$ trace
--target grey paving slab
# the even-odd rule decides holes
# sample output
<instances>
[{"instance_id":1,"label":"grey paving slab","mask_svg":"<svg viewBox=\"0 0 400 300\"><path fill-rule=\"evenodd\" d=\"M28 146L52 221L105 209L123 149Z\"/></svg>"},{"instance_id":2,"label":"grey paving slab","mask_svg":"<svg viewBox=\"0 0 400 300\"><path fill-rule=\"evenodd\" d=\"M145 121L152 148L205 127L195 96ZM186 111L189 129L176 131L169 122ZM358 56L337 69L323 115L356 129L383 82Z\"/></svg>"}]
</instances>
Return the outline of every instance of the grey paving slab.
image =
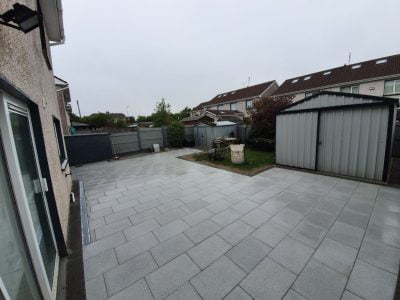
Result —
<instances>
[{"instance_id":1,"label":"grey paving slab","mask_svg":"<svg viewBox=\"0 0 400 300\"><path fill-rule=\"evenodd\" d=\"M255 299L281 299L286 293L296 278L296 276L292 273L267 257L260 263L256 267L240 284L243 289Z\"/></svg>"},{"instance_id":2,"label":"grey paving slab","mask_svg":"<svg viewBox=\"0 0 400 300\"><path fill-rule=\"evenodd\" d=\"M146 211L132 215L129 218L134 226L144 222L156 217L160 215L161 214L160 212L157 208L153 208Z\"/></svg>"},{"instance_id":3,"label":"grey paving slab","mask_svg":"<svg viewBox=\"0 0 400 300\"><path fill-rule=\"evenodd\" d=\"M138 237L126 243L115 248L116 255L120 264L148 250L158 244L158 242L154 235L151 232L144 235Z\"/></svg>"},{"instance_id":4,"label":"grey paving slab","mask_svg":"<svg viewBox=\"0 0 400 300\"><path fill-rule=\"evenodd\" d=\"M347 287L348 290L356 295L369 300L376 299L389 300L393 299L394 292L396 287L397 276L393 274L371 265L358 260L355 265L350 277Z\"/></svg>"},{"instance_id":5,"label":"grey paving slab","mask_svg":"<svg viewBox=\"0 0 400 300\"><path fill-rule=\"evenodd\" d=\"M151 256L149 252L145 252L126 262L104 273L104 276L106 284L108 295L111 296L126 288L135 282L158 268L157 264Z\"/></svg>"},{"instance_id":6,"label":"grey paving slab","mask_svg":"<svg viewBox=\"0 0 400 300\"><path fill-rule=\"evenodd\" d=\"M251 211L256 208L256 207L260 205L252 201L246 199L244 200L239 202L235 205L232 208L241 213L241 214L245 214Z\"/></svg>"},{"instance_id":7,"label":"grey paving slab","mask_svg":"<svg viewBox=\"0 0 400 300\"><path fill-rule=\"evenodd\" d=\"M200 270L206 270L224 257L248 277L242 281L253 294L236 284L223 294L227 299L237 297L245 299L249 297L286 299L341 298L376 298L375 290L394 291L393 279L398 275L400 239L400 190L392 188L296 171L274 168L252 177L244 176L175 158L197 150L181 149L137 158L91 164L73 170L74 177L85 180L90 230L93 241L83 249L86 272L90 274L86 283L88 299L105 299L111 296L120 299L146 298L150 294L143 277L156 272L184 254ZM194 278L184 278L177 285L171 275L171 282L160 288L171 299L202 298L188 281ZM214 281L203 285L205 292L211 299L220 297ZM115 265L115 257L107 259L113 250L121 265ZM357 262L354 269L354 253L358 251ZM343 279L347 280L351 277L344 291ZM300 273L294 285L296 273Z\"/></svg>"},{"instance_id":8,"label":"grey paving slab","mask_svg":"<svg viewBox=\"0 0 400 300\"><path fill-rule=\"evenodd\" d=\"M226 227L220 231L218 233L219 236L232 245L236 245L238 243L253 232L254 228L247 224L239 220L231 224Z\"/></svg>"},{"instance_id":9,"label":"grey paving slab","mask_svg":"<svg viewBox=\"0 0 400 300\"><path fill-rule=\"evenodd\" d=\"M271 247L275 247L287 234L289 230L286 228L271 221L267 221L264 225L260 226L252 235L257 238Z\"/></svg>"},{"instance_id":10,"label":"grey paving slab","mask_svg":"<svg viewBox=\"0 0 400 300\"><path fill-rule=\"evenodd\" d=\"M228 294L224 299L225 300L250 300L252 299L243 289L238 286Z\"/></svg>"},{"instance_id":11,"label":"grey paving slab","mask_svg":"<svg viewBox=\"0 0 400 300\"><path fill-rule=\"evenodd\" d=\"M160 242L161 243L184 231L189 228L189 225L188 225L183 221L179 219L175 221L170 223L166 225L156 229L153 231L155 235Z\"/></svg>"},{"instance_id":12,"label":"grey paving slab","mask_svg":"<svg viewBox=\"0 0 400 300\"><path fill-rule=\"evenodd\" d=\"M160 227L160 225L153 219L151 219L147 221L131 227L123 231L125 235L128 240L132 240L136 238L152 231Z\"/></svg>"},{"instance_id":13,"label":"grey paving slab","mask_svg":"<svg viewBox=\"0 0 400 300\"><path fill-rule=\"evenodd\" d=\"M283 299L284 300L308 300L305 298L297 292L291 289L287 292L287 293Z\"/></svg>"},{"instance_id":14,"label":"grey paving slab","mask_svg":"<svg viewBox=\"0 0 400 300\"><path fill-rule=\"evenodd\" d=\"M176 209L171 210L164 214L162 214L154 218L161 224L159 225L163 226L176 220L181 218L187 214L184 210L180 208L176 208Z\"/></svg>"},{"instance_id":15,"label":"grey paving slab","mask_svg":"<svg viewBox=\"0 0 400 300\"><path fill-rule=\"evenodd\" d=\"M85 280L89 280L93 278L118 265L118 262L116 258L115 253L113 249L104 252L96 256L89 259L85 262L85 269L84 267L85 275Z\"/></svg>"},{"instance_id":16,"label":"grey paving slab","mask_svg":"<svg viewBox=\"0 0 400 300\"><path fill-rule=\"evenodd\" d=\"M353 265L357 255L357 249L345 245L330 239L326 237L314 254L313 258L326 265L331 267L336 270L346 275L346 276L350 275Z\"/></svg>"},{"instance_id":17,"label":"grey paving slab","mask_svg":"<svg viewBox=\"0 0 400 300\"><path fill-rule=\"evenodd\" d=\"M336 221L329 231L326 237L337 241L341 243L358 249L360 247L365 231L363 229L356 227L340 222Z\"/></svg>"},{"instance_id":18,"label":"grey paving slab","mask_svg":"<svg viewBox=\"0 0 400 300\"><path fill-rule=\"evenodd\" d=\"M193 226L213 216L213 213L212 213L206 209L202 208L200 209L195 211L187 215L182 218L185 222L191 226Z\"/></svg>"},{"instance_id":19,"label":"grey paving slab","mask_svg":"<svg viewBox=\"0 0 400 300\"><path fill-rule=\"evenodd\" d=\"M259 262L265 258L267 254L271 251L272 248L251 236L249 236L230 250L227 252L226 256L245 271L250 272Z\"/></svg>"},{"instance_id":20,"label":"grey paving slab","mask_svg":"<svg viewBox=\"0 0 400 300\"><path fill-rule=\"evenodd\" d=\"M110 298L108 299L113 300L152 300L154 299L144 279L141 279L127 288L116 294Z\"/></svg>"},{"instance_id":21,"label":"grey paving slab","mask_svg":"<svg viewBox=\"0 0 400 300\"><path fill-rule=\"evenodd\" d=\"M219 257L226 253L232 246L218 236L217 235L213 235L196 246L191 249L187 252L197 265L202 269L206 268L209 265Z\"/></svg>"},{"instance_id":22,"label":"grey paving slab","mask_svg":"<svg viewBox=\"0 0 400 300\"><path fill-rule=\"evenodd\" d=\"M400 259L400 249L381 243L376 242L372 241L364 241L359 252L358 257L361 260L377 267L381 268L394 274L398 274Z\"/></svg>"},{"instance_id":23,"label":"grey paving slab","mask_svg":"<svg viewBox=\"0 0 400 300\"><path fill-rule=\"evenodd\" d=\"M153 257L156 261L159 266L161 266L183 253L189 249L194 246L194 243L187 238L184 234L180 234L152 248L150 251Z\"/></svg>"},{"instance_id":24,"label":"grey paving slab","mask_svg":"<svg viewBox=\"0 0 400 300\"><path fill-rule=\"evenodd\" d=\"M192 279L191 282L194 287L200 295L204 300L213 299L221 299L233 289L242 279L246 274L238 267L227 258L223 256L208 267Z\"/></svg>"},{"instance_id":25,"label":"grey paving slab","mask_svg":"<svg viewBox=\"0 0 400 300\"><path fill-rule=\"evenodd\" d=\"M165 299L167 300L202 300L198 294L189 282L182 286L177 290Z\"/></svg>"},{"instance_id":26,"label":"grey paving slab","mask_svg":"<svg viewBox=\"0 0 400 300\"><path fill-rule=\"evenodd\" d=\"M230 208L227 209L217 214L213 217L212 218L213 221L219 225L224 227L228 225L236 220L241 217L241 214L234 210Z\"/></svg>"},{"instance_id":27,"label":"grey paving slab","mask_svg":"<svg viewBox=\"0 0 400 300\"><path fill-rule=\"evenodd\" d=\"M306 298L312 300L317 300L324 299L328 300L333 299L340 299L346 284L347 277L339 272L312 259L306 266L294 284L292 288L298 292Z\"/></svg>"},{"instance_id":28,"label":"grey paving slab","mask_svg":"<svg viewBox=\"0 0 400 300\"><path fill-rule=\"evenodd\" d=\"M113 248L118 246L126 242L126 238L124 236L122 232L119 232L102 239L98 241L95 241L83 247L83 256L84 260L86 260L99 254L107 250L113 249Z\"/></svg>"},{"instance_id":29,"label":"grey paving slab","mask_svg":"<svg viewBox=\"0 0 400 300\"><path fill-rule=\"evenodd\" d=\"M283 209L272 218L270 219L275 223L281 225L289 229L291 229L295 227L304 217L304 215L300 213L296 212L296 211L286 207L286 208Z\"/></svg>"},{"instance_id":30,"label":"grey paving slab","mask_svg":"<svg viewBox=\"0 0 400 300\"><path fill-rule=\"evenodd\" d=\"M299 274L310 258L314 251L314 249L299 242L289 237L286 237L270 252L268 256L276 262L277 262L289 270L296 274Z\"/></svg>"},{"instance_id":31,"label":"grey paving slab","mask_svg":"<svg viewBox=\"0 0 400 300\"><path fill-rule=\"evenodd\" d=\"M210 220L206 220L190 228L184 232L190 239L191 240L196 244L200 242L209 237L220 230L222 227Z\"/></svg>"},{"instance_id":32,"label":"grey paving slab","mask_svg":"<svg viewBox=\"0 0 400 300\"><path fill-rule=\"evenodd\" d=\"M360 297L359 297L356 295L346 290L345 290L341 299L342 300L364 300Z\"/></svg>"},{"instance_id":33,"label":"grey paving slab","mask_svg":"<svg viewBox=\"0 0 400 300\"><path fill-rule=\"evenodd\" d=\"M315 248L319 247L318 246L325 236L327 232L327 229L317 226L316 226L305 221L303 221L297 225L291 232L289 235L293 238L311 247Z\"/></svg>"},{"instance_id":34,"label":"grey paving slab","mask_svg":"<svg viewBox=\"0 0 400 300\"><path fill-rule=\"evenodd\" d=\"M108 297L106 289L104 280L103 275L101 275L97 277L85 282L86 290L86 299L89 300L103 300L108 299Z\"/></svg>"},{"instance_id":35,"label":"grey paving slab","mask_svg":"<svg viewBox=\"0 0 400 300\"><path fill-rule=\"evenodd\" d=\"M128 218L125 218L125 219L97 228L95 230L96 239L98 240L112 234L123 230L131 227L132 225Z\"/></svg>"},{"instance_id":36,"label":"grey paving slab","mask_svg":"<svg viewBox=\"0 0 400 300\"><path fill-rule=\"evenodd\" d=\"M153 295L154 295L155 299L163 299L169 295L177 289L187 281L197 274L200 270L186 254L183 254L165 265L161 267L146 277L148 283Z\"/></svg>"},{"instance_id":37,"label":"grey paving slab","mask_svg":"<svg viewBox=\"0 0 400 300\"><path fill-rule=\"evenodd\" d=\"M272 215L262 210L258 209L254 209L254 210L245 215L241 218L242 221L250 225L255 228L257 228L263 224L267 221L272 217Z\"/></svg>"}]
</instances>

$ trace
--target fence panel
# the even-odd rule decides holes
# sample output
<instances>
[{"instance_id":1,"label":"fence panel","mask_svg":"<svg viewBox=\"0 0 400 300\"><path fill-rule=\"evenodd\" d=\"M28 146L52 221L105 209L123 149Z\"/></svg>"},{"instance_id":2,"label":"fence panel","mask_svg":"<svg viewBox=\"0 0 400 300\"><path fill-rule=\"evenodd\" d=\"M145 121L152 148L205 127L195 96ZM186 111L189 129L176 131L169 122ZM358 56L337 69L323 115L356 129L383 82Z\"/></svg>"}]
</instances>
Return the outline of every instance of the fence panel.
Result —
<instances>
[{"instance_id":1,"label":"fence panel","mask_svg":"<svg viewBox=\"0 0 400 300\"><path fill-rule=\"evenodd\" d=\"M139 137L137 132L131 132L127 133L116 133L111 135L111 141L114 147L114 149L115 153L120 154L131 152L139 151L140 150L140 146Z\"/></svg>"},{"instance_id":2,"label":"fence panel","mask_svg":"<svg viewBox=\"0 0 400 300\"><path fill-rule=\"evenodd\" d=\"M109 133L102 133L100 134L81 134L77 135L65 136L66 149L68 154L69 162L71 166L100 161L112 159L113 155L111 141Z\"/></svg>"},{"instance_id":3,"label":"fence panel","mask_svg":"<svg viewBox=\"0 0 400 300\"><path fill-rule=\"evenodd\" d=\"M394 138L392 154L393 157L400 157L400 126L395 126Z\"/></svg>"},{"instance_id":4,"label":"fence panel","mask_svg":"<svg viewBox=\"0 0 400 300\"><path fill-rule=\"evenodd\" d=\"M197 147L208 148L212 148L213 140L219 137L231 137L229 136L237 137L237 125L216 126L201 125L197 125L193 131L195 143Z\"/></svg>"},{"instance_id":5,"label":"fence panel","mask_svg":"<svg viewBox=\"0 0 400 300\"><path fill-rule=\"evenodd\" d=\"M139 130L140 132L141 150L150 148L154 144L159 144L161 148L162 147L165 147L164 139L163 128L144 128Z\"/></svg>"}]
</instances>

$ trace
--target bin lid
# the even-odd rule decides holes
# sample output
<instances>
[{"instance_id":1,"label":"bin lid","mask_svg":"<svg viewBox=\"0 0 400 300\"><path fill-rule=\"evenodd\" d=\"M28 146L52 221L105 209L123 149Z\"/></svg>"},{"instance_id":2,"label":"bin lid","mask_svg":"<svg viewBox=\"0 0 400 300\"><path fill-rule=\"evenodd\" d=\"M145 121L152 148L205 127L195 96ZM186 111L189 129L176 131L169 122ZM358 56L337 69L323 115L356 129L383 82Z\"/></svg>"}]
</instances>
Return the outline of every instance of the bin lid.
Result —
<instances>
[{"instance_id":1,"label":"bin lid","mask_svg":"<svg viewBox=\"0 0 400 300\"><path fill-rule=\"evenodd\" d=\"M237 144L235 145L230 145L231 152L232 151L243 151L244 149L244 144Z\"/></svg>"}]
</instances>

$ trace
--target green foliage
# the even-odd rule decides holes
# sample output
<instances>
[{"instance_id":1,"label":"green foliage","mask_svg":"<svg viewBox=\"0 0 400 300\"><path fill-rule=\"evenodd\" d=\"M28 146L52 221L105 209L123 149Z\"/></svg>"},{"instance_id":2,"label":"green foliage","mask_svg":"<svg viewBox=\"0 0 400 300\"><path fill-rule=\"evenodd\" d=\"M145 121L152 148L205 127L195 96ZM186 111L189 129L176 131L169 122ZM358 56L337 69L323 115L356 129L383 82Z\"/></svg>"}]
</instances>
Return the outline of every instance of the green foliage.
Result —
<instances>
[{"instance_id":1,"label":"green foliage","mask_svg":"<svg viewBox=\"0 0 400 300\"><path fill-rule=\"evenodd\" d=\"M178 113L173 114L173 116L172 116L176 121L180 121L185 118L190 116L191 110L191 108L187 107L186 106L183 110Z\"/></svg>"},{"instance_id":2,"label":"green foliage","mask_svg":"<svg viewBox=\"0 0 400 300\"><path fill-rule=\"evenodd\" d=\"M83 121L82 122L90 124L98 128L103 127L113 127L114 123L110 115L105 113L102 113L98 112L100 113L96 113L89 115L91 116L86 116L81 119Z\"/></svg>"},{"instance_id":3,"label":"green foliage","mask_svg":"<svg viewBox=\"0 0 400 300\"><path fill-rule=\"evenodd\" d=\"M184 138L184 126L180 123L175 121L175 122L170 123L167 129L169 144L173 147L181 147L183 146Z\"/></svg>"},{"instance_id":4,"label":"green foliage","mask_svg":"<svg viewBox=\"0 0 400 300\"><path fill-rule=\"evenodd\" d=\"M115 124L116 127L119 128L125 128L127 127L127 123L125 119L118 119Z\"/></svg>"},{"instance_id":5,"label":"green foliage","mask_svg":"<svg viewBox=\"0 0 400 300\"><path fill-rule=\"evenodd\" d=\"M170 104L166 103L164 98L163 97L160 101L156 103L156 107L154 112L151 116L153 120L155 128L156 127L167 126L171 123L172 119L170 109Z\"/></svg>"},{"instance_id":6,"label":"green foliage","mask_svg":"<svg viewBox=\"0 0 400 300\"><path fill-rule=\"evenodd\" d=\"M152 116L145 116L139 115L137 119L137 122L153 122L153 120Z\"/></svg>"},{"instance_id":7,"label":"green foliage","mask_svg":"<svg viewBox=\"0 0 400 300\"><path fill-rule=\"evenodd\" d=\"M286 99L277 99L273 97L266 97L253 102L253 109L251 113L252 129L250 135L251 138L258 138L275 139L275 135L276 117L277 112L290 104L292 100Z\"/></svg>"}]
</instances>

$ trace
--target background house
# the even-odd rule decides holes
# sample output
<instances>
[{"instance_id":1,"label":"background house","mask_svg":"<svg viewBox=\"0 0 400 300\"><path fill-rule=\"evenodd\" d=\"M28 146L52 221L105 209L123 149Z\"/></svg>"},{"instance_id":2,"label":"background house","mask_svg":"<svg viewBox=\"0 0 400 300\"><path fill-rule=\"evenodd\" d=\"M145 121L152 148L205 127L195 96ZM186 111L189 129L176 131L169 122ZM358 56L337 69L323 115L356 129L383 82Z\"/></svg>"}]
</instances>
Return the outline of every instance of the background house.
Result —
<instances>
[{"instance_id":1,"label":"background house","mask_svg":"<svg viewBox=\"0 0 400 300\"><path fill-rule=\"evenodd\" d=\"M22 2L35 14L40 15L38 27L28 33L0 24L0 185L0 205L1 209L0 228L0 295L9 295L10 299L53 299L57 288L58 266L59 258L68 254L65 241L68 233L68 224L71 184L70 172L64 144L62 124L63 119L57 95L50 50L50 43L63 43L64 37L61 0L26 0ZM15 13L16 1L2 0L0 4L0 14L7 12Z\"/></svg>"},{"instance_id":2,"label":"background house","mask_svg":"<svg viewBox=\"0 0 400 300\"><path fill-rule=\"evenodd\" d=\"M382 96L400 99L400 54L391 56L379 58L357 63L329 69L288 79L275 91L273 95L279 97L283 96L290 97L296 102L319 91L327 91L340 92L369 95L382 97Z\"/></svg>"},{"instance_id":3,"label":"background house","mask_svg":"<svg viewBox=\"0 0 400 300\"><path fill-rule=\"evenodd\" d=\"M251 110L254 101L263 97L272 95L278 87L276 80L267 82L255 85L240 89L227 92L216 95L215 97L208 101L200 104L192 110L191 115L199 115L208 110L217 111L215 110L234 111L238 111L242 113L245 117L249 116L249 110Z\"/></svg>"}]
</instances>

